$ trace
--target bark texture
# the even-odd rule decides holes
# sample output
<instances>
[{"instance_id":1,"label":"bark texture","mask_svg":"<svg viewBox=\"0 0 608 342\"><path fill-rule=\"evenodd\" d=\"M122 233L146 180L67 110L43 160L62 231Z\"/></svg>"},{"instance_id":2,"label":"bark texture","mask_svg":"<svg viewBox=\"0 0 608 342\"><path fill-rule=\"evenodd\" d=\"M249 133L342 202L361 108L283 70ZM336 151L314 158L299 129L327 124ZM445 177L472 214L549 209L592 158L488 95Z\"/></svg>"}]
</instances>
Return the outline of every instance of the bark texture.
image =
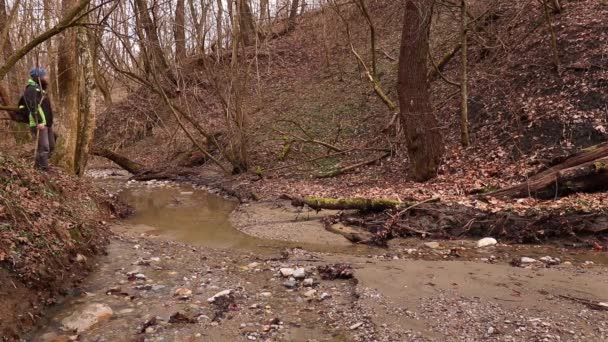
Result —
<instances>
[{"instance_id":1,"label":"bark texture","mask_svg":"<svg viewBox=\"0 0 608 342\"><path fill-rule=\"evenodd\" d=\"M425 181L435 177L444 151L443 141L432 106L430 88L430 83L427 77L428 73L429 34L431 11L431 2L423 0L410 0L406 2L399 62L398 85L398 90L402 123L403 121L410 166L410 177L417 181Z\"/></svg>"}]
</instances>

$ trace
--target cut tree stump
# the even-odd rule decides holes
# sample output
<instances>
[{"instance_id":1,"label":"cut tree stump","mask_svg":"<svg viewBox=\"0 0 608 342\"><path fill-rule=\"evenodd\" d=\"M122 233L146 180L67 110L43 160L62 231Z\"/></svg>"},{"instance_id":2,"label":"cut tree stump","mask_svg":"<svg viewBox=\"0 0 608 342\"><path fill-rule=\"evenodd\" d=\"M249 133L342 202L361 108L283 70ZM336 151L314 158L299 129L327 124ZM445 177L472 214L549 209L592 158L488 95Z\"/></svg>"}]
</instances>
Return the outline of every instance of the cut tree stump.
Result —
<instances>
[{"instance_id":1,"label":"cut tree stump","mask_svg":"<svg viewBox=\"0 0 608 342\"><path fill-rule=\"evenodd\" d=\"M555 198L577 192L591 192L604 191L608 190L608 141L582 150L570 156L562 162L547 169L529 178L526 182L507 188L485 194L484 196L501 197L526 197L530 196L545 199Z\"/></svg>"}]
</instances>

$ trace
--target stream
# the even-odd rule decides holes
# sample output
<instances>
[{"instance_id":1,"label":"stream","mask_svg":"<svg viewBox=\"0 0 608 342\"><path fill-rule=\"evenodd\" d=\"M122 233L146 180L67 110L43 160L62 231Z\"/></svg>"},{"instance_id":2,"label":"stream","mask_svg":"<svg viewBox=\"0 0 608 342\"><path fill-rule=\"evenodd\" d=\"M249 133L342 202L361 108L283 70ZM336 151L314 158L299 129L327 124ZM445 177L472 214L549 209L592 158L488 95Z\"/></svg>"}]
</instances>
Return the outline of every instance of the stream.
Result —
<instances>
[{"instance_id":1,"label":"stream","mask_svg":"<svg viewBox=\"0 0 608 342\"><path fill-rule=\"evenodd\" d=\"M442 241L437 249L426 248L421 240L401 241L386 249L346 243L342 237L325 231L317 213L303 212L279 203L264 203L239 206L233 201L192 186L167 182L127 182L124 174L104 171L92 176L93 180L134 207L135 215L114 224L113 229L117 234L108 247L108 255L98 258L91 274L69 295L47 310L47 316L27 340L48 342L79 341L336 341L362 341L453 340L455 330L466 340L483 340L495 326L525 341L545 332L564 338L578 336L575 340L600 340L608 335L608 325L593 329L593 322L608 322L608 314L581 311L581 305L567 300L556 300L561 295L607 301L604 285L608 280L604 265L608 260L605 253L570 251L548 246L499 246L482 249L473 249L474 241ZM316 267L336 263L350 263L357 274L354 280L323 280ZM508 261L524 256L539 258L544 255L562 258L562 264L549 267L540 262L524 267L511 267ZM281 275L283 268L302 268L307 279L289 279ZM240 230L273 233L257 238ZM211 300L223 293L221 302ZM461 251L454 257L454 247Z\"/></svg>"}]
</instances>

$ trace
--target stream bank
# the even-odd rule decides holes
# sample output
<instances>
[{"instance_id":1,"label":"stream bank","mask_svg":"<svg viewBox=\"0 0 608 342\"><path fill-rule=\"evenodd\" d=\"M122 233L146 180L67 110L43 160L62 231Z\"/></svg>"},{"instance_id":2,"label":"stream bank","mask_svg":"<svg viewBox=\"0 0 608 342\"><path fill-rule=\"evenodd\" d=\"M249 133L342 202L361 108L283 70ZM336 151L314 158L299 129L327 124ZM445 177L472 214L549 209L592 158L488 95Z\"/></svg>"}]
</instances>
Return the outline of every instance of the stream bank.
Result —
<instances>
[{"instance_id":1,"label":"stream bank","mask_svg":"<svg viewBox=\"0 0 608 342\"><path fill-rule=\"evenodd\" d=\"M36 341L249 341L452 341L463 340L548 341L569 340L600 341L608 337L608 312L591 308L575 298L599 302L607 301L604 285L608 280L604 254L588 254L546 246L520 248L500 244L480 249L474 248L474 241L455 241L432 244L418 240L396 240L388 250L354 246L324 235L317 241L311 240L322 226L313 212L300 212L280 202L253 203L241 206L231 214L220 209L233 204L225 202L212 211L226 216L203 220L200 216L210 202L200 190L163 182L131 184L128 193L138 198L131 202L138 210L133 217L111 227L116 234L108 247L108 255L96 260L96 269L63 304L56 306L29 340ZM343 270L344 279L324 279L328 274L321 272L328 264ZM523 255L535 261L515 267L508 262ZM206 224L203 235L192 235L194 221ZM223 237L211 234L214 227L225 225ZM560 263L543 262L542 255L560 258ZM258 236L248 237L235 228ZM267 231L279 231L281 235L271 236ZM184 221L187 212L193 221Z\"/></svg>"}]
</instances>

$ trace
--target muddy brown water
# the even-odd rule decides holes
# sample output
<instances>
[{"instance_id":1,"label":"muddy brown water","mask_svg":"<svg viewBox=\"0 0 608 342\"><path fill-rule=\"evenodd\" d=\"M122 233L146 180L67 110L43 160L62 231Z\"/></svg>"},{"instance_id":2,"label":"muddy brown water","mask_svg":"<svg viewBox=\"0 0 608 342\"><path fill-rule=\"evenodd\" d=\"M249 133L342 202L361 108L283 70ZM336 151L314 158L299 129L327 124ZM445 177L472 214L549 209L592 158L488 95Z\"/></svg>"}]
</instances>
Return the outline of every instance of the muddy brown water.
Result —
<instances>
[{"instance_id":1,"label":"muddy brown water","mask_svg":"<svg viewBox=\"0 0 608 342\"><path fill-rule=\"evenodd\" d=\"M168 239L206 247L224 249L233 249L249 252L275 252L280 249L297 247L316 252L327 252L357 255L363 255L372 252L376 248L362 245L335 245L325 241L320 237L314 242L293 242L259 238L244 233L233 227L230 221L230 215L237 206L236 202L208 192L185 185L175 185L168 187L160 187L140 185L124 188L118 193L119 198L133 206L135 210L134 215L123 221L128 229ZM301 220L307 220L304 215Z\"/></svg>"}]
</instances>

